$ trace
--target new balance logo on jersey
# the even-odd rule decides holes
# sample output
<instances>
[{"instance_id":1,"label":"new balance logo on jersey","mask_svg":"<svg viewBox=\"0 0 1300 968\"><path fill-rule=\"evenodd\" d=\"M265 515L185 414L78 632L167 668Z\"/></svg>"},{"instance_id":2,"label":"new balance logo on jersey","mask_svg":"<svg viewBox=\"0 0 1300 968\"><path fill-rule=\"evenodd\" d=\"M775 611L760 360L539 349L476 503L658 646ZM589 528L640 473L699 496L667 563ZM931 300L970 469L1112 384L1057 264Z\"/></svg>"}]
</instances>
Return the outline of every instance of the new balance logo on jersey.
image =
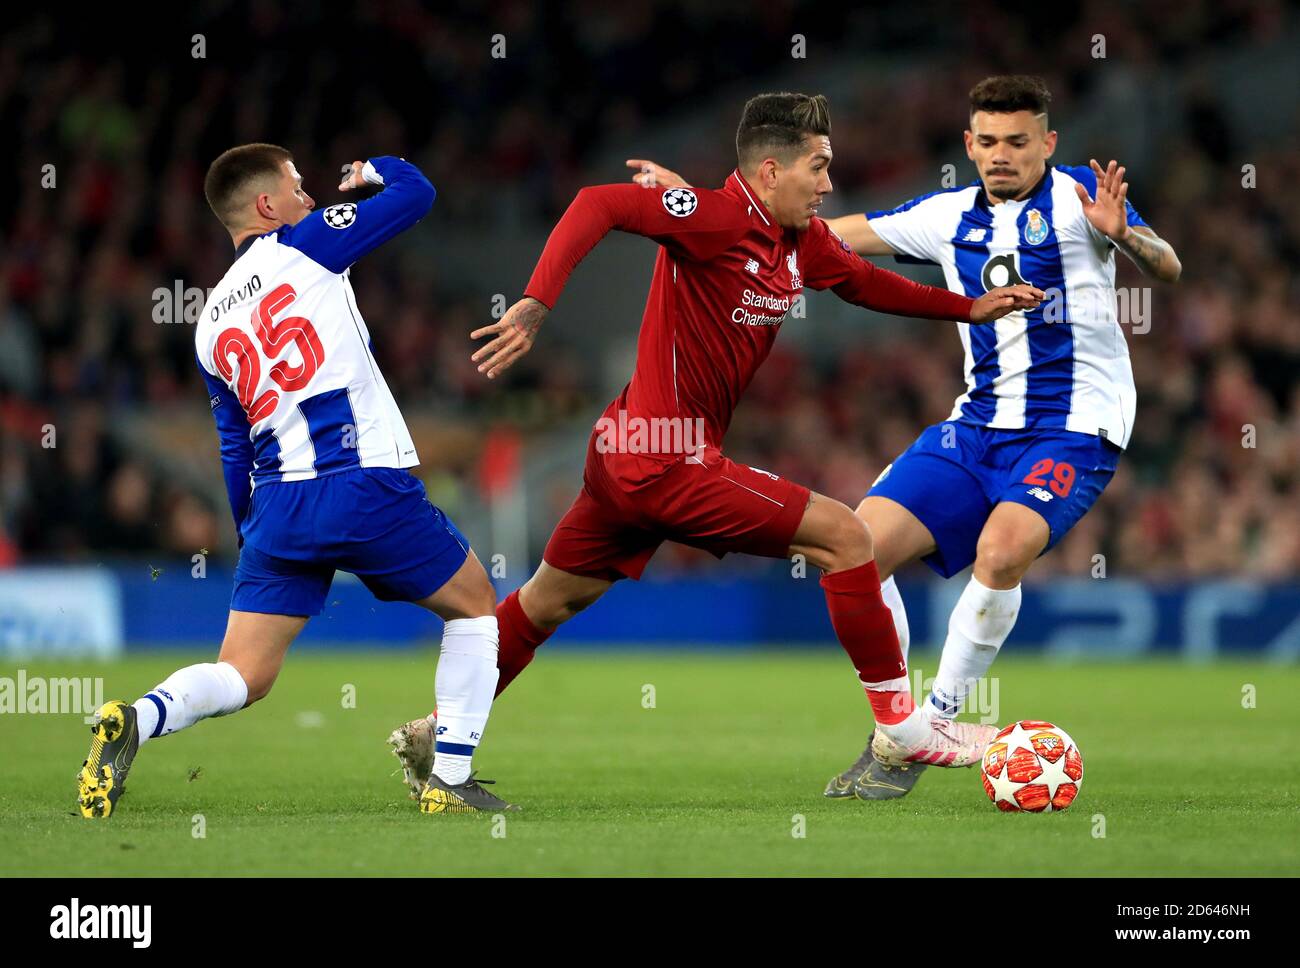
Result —
<instances>
[{"instance_id":1,"label":"new balance logo on jersey","mask_svg":"<svg viewBox=\"0 0 1300 968\"><path fill-rule=\"evenodd\" d=\"M987 234L987 229L981 228L970 228L961 240L965 242L979 243L984 241Z\"/></svg>"},{"instance_id":2,"label":"new balance logo on jersey","mask_svg":"<svg viewBox=\"0 0 1300 968\"><path fill-rule=\"evenodd\" d=\"M1053 495L1041 487L1031 487L1027 492L1028 494L1035 497L1044 503L1049 502L1053 499Z\"/></svg>"},{"instance_id":3,"label":"new balance logo on jersey","mask_svg":"<svg viewBox=\"0 0 1300 968\"><path fill-rule=\"evenodd\" d=\"M745 263L745 270L756 275L759 271L760 267L758 262L751 258Z\"/></svg>"}]
</instances>

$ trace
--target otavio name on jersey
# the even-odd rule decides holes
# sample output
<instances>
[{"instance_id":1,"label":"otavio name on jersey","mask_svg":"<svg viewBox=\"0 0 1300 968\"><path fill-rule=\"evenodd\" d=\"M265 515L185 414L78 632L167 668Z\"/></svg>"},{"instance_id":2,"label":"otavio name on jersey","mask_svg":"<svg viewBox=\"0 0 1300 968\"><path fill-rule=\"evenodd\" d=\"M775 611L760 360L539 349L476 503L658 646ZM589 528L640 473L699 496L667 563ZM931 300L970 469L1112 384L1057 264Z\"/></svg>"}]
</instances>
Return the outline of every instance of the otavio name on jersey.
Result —
<instances>
[{"instance_id":1,"label":"otavio name on jersey","mask_svg":"<svg viewBox=\"0 0 1300 968\"><path fill-rule=\"evenodd\" d=\"M209 300L208 306L210 306L209 314L212 322L217 322L221 314L248 300L255 294L261 291L261 278L255 273L239 287L219 298L215 297Z\"/></svg>"},{"instance_id":2,"label":"otavio name on jersey","mask_svg":"<svg viewBox=\"0 0 1300 968\"><path fill-rule=\"evenodd\" d=\"M395 157L377 157L365 163L365 180L384 189L373 198L314 211L298 223L247 240L238 247L236 261L213 289L194 334L197 361L206 381L220 437L226 484L237 527L244 519L253 487L262 482L304 480L355 467L407 468L419 460L404 420L373 356L371 339L348 279L349 266L363 255L423 218L435 198L434 188L416 167Z\"/></svg>"},{"instance_id":3,"label":"otavio name on jersey","mask_svg":"<svg viewBox=\"0 0 1300 968\"><path fill-rule=\"evenodd\" d=\"M1034 310L1016 311L988 325L957 324L965 351L966 392L957 400L949 419L1002 429L1050 427L1101 436L1124 448L1133 430L1136 396L1128 349L1116 315L1114 244L1088 222L1073 186L1080 182L1095 198L1096 178L1090 167L1051 167L1026 199L990 205L980 183L918 197L890 211L868 213L872 229L903 258L939 264L950 289L975 298L994 287L1027 282L1050 293L1050 298ZM1146 224L1128 204L1128 225Z\"/></svg>"}]
</instances>

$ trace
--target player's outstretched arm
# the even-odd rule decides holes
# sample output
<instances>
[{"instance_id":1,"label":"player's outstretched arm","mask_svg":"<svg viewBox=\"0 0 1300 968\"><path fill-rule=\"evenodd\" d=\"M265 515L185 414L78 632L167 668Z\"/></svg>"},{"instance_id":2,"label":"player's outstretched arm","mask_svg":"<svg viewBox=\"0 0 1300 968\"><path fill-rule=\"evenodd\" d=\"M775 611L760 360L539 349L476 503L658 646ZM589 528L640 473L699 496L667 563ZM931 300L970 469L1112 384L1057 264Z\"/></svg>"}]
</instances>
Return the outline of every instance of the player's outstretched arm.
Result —
<instances>
[{"instance_id":1,"label":"player's outstretched arm","mask_svg":"<svg viewBox=\"0 0 1300 968\"><path fill-rule=\"evenodd\" d=\"M857 213L827 220L828 227L854 250L856 254L863 256L896 254L896 250L882 239L872 227L869 220L865 214Z\"/></svg>"},{"instance_id":2,"label":"player's outstretched arm","mask_svg":"<svg viewBox=\"0 0 1300 968\"><path fill-rule=\"evenodd\" d=\"M902 316L974 323L989 322L1016 310L1036 307L1046 294L1028 284L993 289L976 299L941 288L918 283L866 261L851 252L847 243L834 235L820 219L814 218L806 235L804 285L813 289L830 289L843 300L869 309Z\"/></svg>"},{"instance_id":3,"label":"player's outstretched arm","mask_svg":"<svg viewBox=\"0 0 1300 968\"><path fill-rule=\"evenodd\" d=\"M511 307L499 321L471 332L471 339L477 339L488 336L492 337L491 341L478 349L471 358L478 366L478 371L491 379L506 369L531 349L541 325L549 311L547 306L531 296L526 296Z\"/></svg>"},{"instance_id":4,"label":"player's outstretched arm","mask_svg":"<svg viewBox=\"0 0 1300 968\"><path fill-rule=\"evenodd\" d=\"M1027 284L993 288L973 301L968 322L983 323L991 322L1015 311L1036 308L1045 296L1045 292Z\"/></svg>"},{"instance_id":5,"label":"player's outstretched arm","mask_svg":"<svg viewBox=\"0 0 1300 968\"><path fill-rule=\"evenodd\" d=\"M491 336L493 340L471 355L481 371L492 379L530 349L543 317L556 303L573 270L609 231L615 229L645 236L665 246L675 258L706 259L720 252L742 235L749 224L742 208L712 192L696 192L684 189L642 191L634 185L589 186L580 190L550 235L525 291L525 298L511 307L501 321L474 331L470 338Z\"/></svg>"},{"instance_id":6,"label":"player's outstretched arm","mask_svg":"<svg viewBox=\"0 0 1300 968\"><path fill-rule=\"evenodd\" d=\"M339 189L347 192L366 186L383 187L379 194L361 201L328 206L312 213L294 226L282 230L281 241L297 249L332 272L341 273L359 258L413 225L428 213L436 195L434 187L417 167L400 158L380 155L365 162L355 161L345 168Z\"/></svg>"},{"instance_id":7,"label":"player's outstretched arm","mask_svg":"<svg viewBox=\"0 0 1300 968\"><path fill-rule=\"evenodd\" d=\"M864 214L855 214L827 220L827 225L859 255L892 255L897 251L883 240L875 231ZM656 188L691 187L689 183L678 173L649 159L629 159L624 163L636 172L631 178L634 183L645 188Z\"/></svg>"},{"instance_id":8,"label":"player's outstretched arm","mask_svg":"<svg viewBox=\"0 0 1300 968\"><path fill-rule=\"evenodd\" d=\"M874 272L866 289L850 283L835 287L834 291L847 301L881 312L917 318L944 319L975 324L992 322L1012 312L1036 308L1045 296L1044 292L1028 284L995 288L974 299L940 288L917 283L893 272L863 262L863 266L871 266Z\"/></svg>"},{"instance_id":9,"label":"player's outstretched arm","mask_svg":"<svg viewBox=\"0 0 1300 968\"><path fill-rule=\"evenodd\" d=\"M1097 181L1095 199L1089 195L1084 185L1076 182L1075 189L1082 205L1084 214L1096 230L1109 238L1146 274L1167 282L1176 282L1181 275L1181 264L1172 246L1160 237L1148 226L1130 224L1127 196L1129 185L1124 179L1126 169L1112 159L1104 170L1094 158L1089 162Z\"/></svg>"}]
</instances>

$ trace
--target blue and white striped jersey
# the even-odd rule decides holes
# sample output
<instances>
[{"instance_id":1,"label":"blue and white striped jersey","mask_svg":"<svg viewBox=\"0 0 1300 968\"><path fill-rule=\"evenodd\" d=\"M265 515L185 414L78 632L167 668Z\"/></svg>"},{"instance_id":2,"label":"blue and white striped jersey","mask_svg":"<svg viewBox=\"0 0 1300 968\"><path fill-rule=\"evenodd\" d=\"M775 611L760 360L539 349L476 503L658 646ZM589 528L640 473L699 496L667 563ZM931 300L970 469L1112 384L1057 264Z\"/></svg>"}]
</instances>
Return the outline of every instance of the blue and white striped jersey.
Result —
<instances>
[{"instance_id":1,"label":"blue and white striped jersey","mask_svg":"<svg viewBox=\"0 0 1300 968\"><path fill-rule=\"evenodd\" d=\"M364 179L385 188L373 198L316 209L300 222L245 241L238 247L236 260L206 301L195 334L196 358L207 384L219 435L227 488L237 528L245 518L253 486L270 481L300 481L358 467L407 468L419 461L404 420L373 356L371 339L347 276L355 260L422 219L432 205L436 191L418 168L396 157L377 157L365 163Z\"/></svg>"},{"instance_id":2,"label":"blue and white striped jersey","mask_svg":"<svg viewBox=\"0 0 1300 968\"><path fill-rule=\"evenodd\" d=\"M1048 292L1049 298L1035 310L1014 312L989 325L956 324L965 349L966 392L958 398L949 419L1002 429L1055 428L1102 436L1121 447L1127 446L1134 422L1136 395L1127 345L1116 315L1115 245L1088 222L1073 186L1081 182L1092 197L1096 197L1096 177L1090 167L1052 167L1026 199L990 205L980 183L918 197L890 211L868 213L869 224L879 237L904 258L939 264L950 289L976 298L990 288L1026 281ZM1128 224L1146 225L1130 204Z\"/></svg>"}]
</instances>

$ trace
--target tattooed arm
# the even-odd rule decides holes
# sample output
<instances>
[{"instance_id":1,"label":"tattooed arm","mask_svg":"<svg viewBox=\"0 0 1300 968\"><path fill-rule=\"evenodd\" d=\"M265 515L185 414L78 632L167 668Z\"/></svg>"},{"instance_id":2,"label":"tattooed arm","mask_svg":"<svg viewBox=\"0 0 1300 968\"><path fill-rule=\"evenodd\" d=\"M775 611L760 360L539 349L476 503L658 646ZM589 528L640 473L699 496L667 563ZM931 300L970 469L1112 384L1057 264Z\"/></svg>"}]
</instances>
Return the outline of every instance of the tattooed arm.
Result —
<instances>
[{"instance_id":1,"label":"tattooed arm","mask_svg":"<svg viewBox=\"0 0 1300 968\"><path fill-rule=\"evenodd\" d=\"M1075 187L1087 218L1097 231L1109 238L1146 274L1167 282L1176 282L1181 274L1181 264L1172 246L1147 226L1130 224L1127 196L1128 183L1124 181L1125 169L1112 160L1104 170L1095 159L1089 162L1097 180L1095 199L1089 196L1085 187L1077 182Z\"/></svg>"},{"instance_id":2,"label":"tattooed arm","mask_svg":"<svg viewBox=\"0 0 1300 968\"><path fill-rule=\"evenodd\" d=\"M1115 241L1120 249L1146 274L1167 282L1177 282L1181 273L1181 264L1172 246L1147 226L1133 227L1129 226L1126 234Z\"/></svg>"}]
</instances>

